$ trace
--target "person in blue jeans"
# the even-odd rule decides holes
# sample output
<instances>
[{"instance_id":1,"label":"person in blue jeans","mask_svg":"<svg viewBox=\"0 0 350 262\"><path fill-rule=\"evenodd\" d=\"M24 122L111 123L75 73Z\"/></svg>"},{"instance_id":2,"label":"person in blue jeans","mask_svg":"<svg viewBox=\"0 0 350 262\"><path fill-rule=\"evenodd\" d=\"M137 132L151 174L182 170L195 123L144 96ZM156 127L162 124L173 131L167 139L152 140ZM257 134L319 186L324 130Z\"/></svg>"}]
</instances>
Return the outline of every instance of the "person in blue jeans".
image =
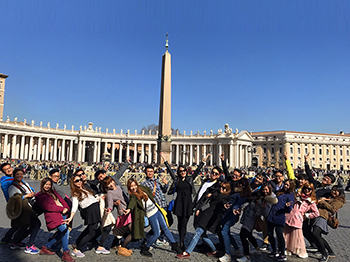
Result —
<instances>
[{"instance_id":1,"label":"person in blue jeans","mask_svg":"<svg viewBox=\"0 0 350 262\"><path fill-rule=\"evenodd\" d=\"M186 259L190 257L190 255L196 246L200 238L209 246L212 251L207 253L207 256L214 257L218 254L215 246L206 234L207 230L213 233L217 233L221 218L221 215L224 209L224 205L229 201L229 195L231 191L230 183L226 182L225 183L221 183L219 191L213 193L209 193L205 192L206 197L201 198L201 202L199 203L195 212L196 219L195 220L195 232L194 236L189 245L186 249L186 251L181 254L178 254L176 257L180 259Z\"/></svg>"},{"instance_id":2,"label":"person in blue jeans","mask_svg":"<svg viewBox=\"0 0 350 262\"><path fill-rule=\"evenodd\" d=\"M247 178L242 178L238 183L235 192L238 192L231 195L229 202L225 206L227 209L227 211L223 218L221 222L222 227L221 228L221 233L225 248L225 252L224 256L220 257L218 261L226 262L231 261L230 249L232 244L236 250L240 250L234 238L230 233L230 228L238 221L241 211L241 207L249 198L251 194L251 190L249 182Z\"/></svg>"},{"instance_id":3,"label":"person in blue jeans","mask_svg":"<svg viewBox=\"0 0 350 262\"><path fill-rule=\"evenodd\" d=\"M62 239L63 255L62 260L68 262L75 261L71 258L68 246L69 238L69 232L67 224L65 223L65 219L67 219L67 215L69 211L69 206L65 201L57 192L53 190L52 186L53 182L50 178L47 177L42 180L41 185L41 191L36 194L36 204L41 207L44 212L45 219L47 227L49 231L56 229L58 233L57 233L53 239L49 241L46 245L42 246L40 253L42 255L53 255L56 253L50 250L53 245L59 240Z\"/></svg>"},{"instance_id":4,"label":"person in blue jeans","mask_svg":"<svg viewBox=\"0 0 350 262\"><path fill-rule=\"evenodd\" d=\"M144 228L145 222L144 218L147 217L153 233L149 236L147 240L147 244L141 246L141 255L149 257L152 257L152 255L149 251L150 246L155 243L160 235L160 229L162 229L165 235L171 243L172 248L171 249L177 253L181 253L182 252L175 240L167 225L163 215L160 210L159 204L158 206L155 201L151 190L147 187L143 186L139 186L136 179L132 178L128 180L127 185L128 191L130 195L130 201L128 205L128 209L123 209L124 214L129 214L132 210L133 220L133 230L132 230L134 239L140 239L145 238Z\"/></svg>"}]
</instances>

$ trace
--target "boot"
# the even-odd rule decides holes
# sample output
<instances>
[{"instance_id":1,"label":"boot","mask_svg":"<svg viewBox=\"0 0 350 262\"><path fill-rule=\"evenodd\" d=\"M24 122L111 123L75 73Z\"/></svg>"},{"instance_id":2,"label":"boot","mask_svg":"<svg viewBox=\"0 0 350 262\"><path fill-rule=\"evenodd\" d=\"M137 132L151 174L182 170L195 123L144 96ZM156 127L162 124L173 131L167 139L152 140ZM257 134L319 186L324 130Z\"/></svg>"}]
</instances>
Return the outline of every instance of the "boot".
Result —
<instances>
[{"instance_id":1,"label":"boot","mask_svg":"<svg viewBox=\"0 0 350 262\"><path fill-rule=\"evenodd\" d=\"M70 253L68 249L67 251L65 251L64 250L63 255L61 259L61 260L67 262L75 262L75 261L70 255Z\"/></svg>"},{"instance_id":2,"label":"boot","mask_svg":"<svg viewBox=\"0 0 350 262\"><path fill-rule=\"evenodd\" d=\"M171 250L176 252L177 254L181 254L182 252L181 248L180 248L178 243L174 242L176 243L171 243Z\"/></svg>"},{"instance_id":3,"label":"boot","mask_svg":"<svg viewBox=\"0 0 350 262\"><path fill-rule=\"evenodd\" d=\"M117 254L117 255L124 256L131 256L131 254L127 248L123 247L119 247Z\"/></svg>"},{"instance_id":4,"label":"boot","mask_svg":"<svg viewBox=\"0 0 350 262\"><path fill-rule=\"evenodd\" d=\"M49 250L46 246L42 246L42 247L39 254L42 255L53 255L56 253L54 252Z\"/></svg>"},{"instance_id":5,"label":"boot","mask_svg":"<svg viewBox=\"0 0 350 262\"><path fill-rule=\"evenodd\" d=\"M141 249L140 254L143 256L149 257L153 257L152 253L149 252L149 247L145 246L144 245Z\"/></svg>"}]
</instances>

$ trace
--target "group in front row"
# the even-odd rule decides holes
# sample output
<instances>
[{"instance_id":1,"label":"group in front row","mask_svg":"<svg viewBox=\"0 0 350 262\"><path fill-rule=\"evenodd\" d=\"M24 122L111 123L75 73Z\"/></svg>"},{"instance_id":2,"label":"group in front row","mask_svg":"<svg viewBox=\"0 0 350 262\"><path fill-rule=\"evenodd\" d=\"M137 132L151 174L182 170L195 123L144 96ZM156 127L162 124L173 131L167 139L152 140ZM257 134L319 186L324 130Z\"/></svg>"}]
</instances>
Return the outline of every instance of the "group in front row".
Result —
<instances>
[{"instance_id":1,"label":"group in front row","mask_svg":"<svg viewBox=\"0 0 350 262\"><path fill-rule=\"evenodd\" d=\"M235 250L238 262L251 261L250 255L271 248L268 257L278 261L285 261L290 254L306 259L308 252L319 252L320 261L326 261L335 254L324 236L328 234L329 226L337 228L336 214L346 201L342 186L334 185L335 177L331 174L325 174L321 183L313 178L308 162L308 156L305 157L305 173L295 174L285 152L286 175L283 171L277 171L270 177L268 173L259 173L250 180L241 175L240 169L236 169L230 174L226 165L224 154L221 155L222 169L215 165L196 192L194 183L209 155L204 158L194 172L189 172L185 166L179 165L175 174L161 152L161 156L172 179L171 187L163 176L162 180L154 178L154 167L150 165L145 167L146 180L139 184L137 176L127 181L127 193L119 181L130 164L130 157L113 176L108 176L105 170L96 171L94 180L88 180L83 169L77 169L70 181L71 196L66 195L62 187L57 184L60 177L59 170L51 169L49 177L42 179L38 194L23 178L24 173L22 169L13 169L9 163L1 164L1 171L6 175L1 178L1 186L7 202L6 212L11 221L11 227L2 239L0 243L8 243L11 249L22 249L29 254L53 255L63 247L62 261L72 262L74 257L84 257L84 247L95 247L96 254L110 254L105 242L112 231L114 238L112 245L120 256L131 256L133 251L127 247L131 241L141 241L140 252L143 256L153 257L150 249L153 244L166 244L165 237L170 242L172 251L176 252L176 259L189 259L200 239L208 246L207 256L216 257L222 262L231 261L231 244ZM47 229L56 233L39 250L34 244L42 222L37 217L44 213ZM68 246L70 233L74 218L78 211L86 226L72 245L72 252ZM243 249L242 254L230 228L238 222L242 224L239 235ZM177 217L178 243L169 229L170 219L169 212ZM190 242L185 244L189 219L192 215L195 232ZM253 234L254 230L262 232L263 243L260 247ZM220 245L214 245L207 232L217 235ZM174 201L168 206L165 194L173 195ZM311 245L306 249L304 237ZM30 237L26 245L22 242L26 237ZM146 235L145 228L148 224L150 229Z\"/></svg>"}]
</instances>

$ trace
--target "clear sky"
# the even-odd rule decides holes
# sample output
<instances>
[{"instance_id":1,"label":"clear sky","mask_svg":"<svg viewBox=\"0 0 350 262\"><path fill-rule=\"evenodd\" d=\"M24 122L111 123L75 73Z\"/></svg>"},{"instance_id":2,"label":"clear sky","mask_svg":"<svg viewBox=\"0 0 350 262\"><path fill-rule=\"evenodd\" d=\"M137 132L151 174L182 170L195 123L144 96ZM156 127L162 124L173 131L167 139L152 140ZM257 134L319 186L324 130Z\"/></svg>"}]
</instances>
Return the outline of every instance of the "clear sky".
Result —
<instances>
[{"instance_id":1,"label":"clear sky","mask_svg":"<svg viewBox=\"0 0 350 262\"><path fill-rule=\"evenodd\" d=\"M161 74L161 58L165 50L165 34L169 32L169 51L172 56L172 126L186 132L216 131L227 123L234 129L253 131L286 130L329 133L350 132L350 1L279 1L164 1L108 1L32 1L9 0L0 2L0 73L7 74L4 116L18 117L18 121L34 119L37 126L41 120L46 127L48 121L53 126L74 125L76 130L90 122L104 131L107 127L110 132L130 129L131 134L145 126L158 122Z\"/></svg>"}]
</instances>

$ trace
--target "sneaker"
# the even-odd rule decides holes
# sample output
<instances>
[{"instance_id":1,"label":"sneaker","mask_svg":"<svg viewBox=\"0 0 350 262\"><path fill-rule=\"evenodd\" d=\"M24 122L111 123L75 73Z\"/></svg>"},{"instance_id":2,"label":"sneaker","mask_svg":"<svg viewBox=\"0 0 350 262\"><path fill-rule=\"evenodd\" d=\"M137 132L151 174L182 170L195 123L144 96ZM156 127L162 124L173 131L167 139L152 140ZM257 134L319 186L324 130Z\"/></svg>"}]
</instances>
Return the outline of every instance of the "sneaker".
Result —
<instances>
[{"instance_id":1,"label":"sneaker","mask_svg":"<svg viewBox=\"0 0 350 262\"><path fill-rule=\"evenodd\" d=\"M242 262L251 262L251 259L246 257L247 256L244 256L240 258L235 259L237 260L235 261Z\"/></svg>"},{"instance_id":2,"label":"sneaker","mask_svg":"<svg viewBox=\"0 0 350 262\"><path fill-rule=\"evenodd\" d=\"M85 257L85 253L84 255L80 250L78 250L75 252L74 253L74 249L71 254L72 256L81 257Z\"/></svg>"},{"instance_id":3,"label":"sneaker","mask_svg":"<svg viewBox=\"0 0 350 262\"><path fill-rule=\"evenodd\" d=\"M218 252L216 251L212 252L208 252L207 251L206 256L211 257L218 257Z\"/></svg>"},{"instance_id":4,"label":"sneaker","mask_svg":"<svg viewBox=\"0 0 350 262\"><path fill-rule=\"evenodd\" d=\"M334 252L330 252L329 254L328 252L328 257L333 257L331 258L336 257L335 253Z\"/></svg>"},{"instance_id":5,"label":"sneaker","mask_svg":"<svg viewBox=\"0 0 350 262\"><path fill-rule=\"evenodd\" d=\"M292 252L288 250L285 250L285 255L288 256L292 256Z\"/></svg>"},{"instance_id":6,"label":"sneaker","mask_svg":"<svg viewBox=\"0 0 350 262\"><path fill-rule=\"evenodd\" d=\"M39 254L40 251L33 245L29 247L27 246L24 251L24 252L28 254Z\"/></svg>"},{"instance_id":7,"label":"sneaker","mask_svg":"<svg viewBox=\"0 0 350 262\"><path fill-rule=\"evenodd\" d=\"M102 254L106 255L110 254L110 251L105 249L104 247L100 249L96 249L95 252L97 254Z\"/></svg>"},{"instance_id":8,"label":"sneaker","mask_svg":"<svg viewBox=\"0 0 350 262\"><path fill-rule=\"evenodd\" d=\"M158 245L169 245L169 244L165 239L161 240L157 239L155 244Z\"/></svg>"},{"instance_id":9,"label":"sneaker","mask_svg":"<svg viewBox=\"0 0 350 262\"><path fill-rule=\"evenodd\" d=\"M276 259L274 260L279 261L286 261L287 259L285 255L280 254L274 258Z\"/></svg>"},{"instance_id":10,"label":"sneaker","mask_svg":"<svg viewBox=\"0 0 350 262\"><path fill-rule=\"evenodd\" d=\"M309 252L317 252L318 250L318 248L313 246L308 246L310 247L306 247L306 250Z\"/></svg>"},{"instance_id":11,"label":"sneaker","mask_svg":"<svg viewBox=\"0 0 350 262\"><path fill-rule=\"evenodd\" d=\"M266 243L263 243L261 247L260 246L260 250L264 251L268 250L268 246L270 246Z\"/></svg>"},{"instance_id":12,"label":"sneaker","mask_svg":"<svg viewBox=\"0 0 350 262\"><path fill-rule=\"evenodd\" d=\"M16 243L12 243L10 246L10 249L14 250L17 249L25 249L26 248L25 244L21 243L15 244Z\"/></svg>"},{"instance_id":13,"label":"sneaker","mask_svg":"<svg viewBox=\"0 0 350 262\"><path fill-rule=\"evenodd\" d=\"M226 254L218 259L220 260L218 261L225 262L230 262L231 260L231 256L230 255L226 255Z\"/></svg>"},{"instance_id":14,"label":"sneaker","mask_svg":"<svg viewBox=\"0 0 350 262\"><path fill-rule=\"evenodd\" d=\"M189 259L190 258L190 254L185 253L187 254L181 253L183 254L178 254L177 253L176 258L181 259Z\"/></svg>"},{"instance_id":15,"label":"sneaker","mask_svg":"<svg viewBox=\"0 0 350 262\"><path fill-rule=\"evenodd\" d=\"M322 256L322 258L318 261L327 262L329 257L327 256Z\"/></svg>"},{"instance_id":16,"label":"sneaker","mask_svg":"<svg viewBox=\"0 0 350 262\"><path fill-rule=\"evenodd\" d=\"M277 253L273 252L269 253L267 256L270 258L275 258L279 255Z\"/></svg>"},{"instance_id":17,"label":"sneaker","mask_svg":"<svg viewBox=\"0 0 350 262\"><path fill-rule=\"evenodd\" d=\"M298 254L298 257L301 258L307 258L308 256L308 254L306 253L302 254Z\"/></svg>"},{"instance_id":18,"label":"sneaker","mask_svg":"<svg viewBox=\"0 0 350 262\"><path fill-rule=\"evenodd\" d=\"M53 255L56 253L52 251L45 246L42 246L42 247L39 254L42 255Z\"/></svg>"}]
</instances>

